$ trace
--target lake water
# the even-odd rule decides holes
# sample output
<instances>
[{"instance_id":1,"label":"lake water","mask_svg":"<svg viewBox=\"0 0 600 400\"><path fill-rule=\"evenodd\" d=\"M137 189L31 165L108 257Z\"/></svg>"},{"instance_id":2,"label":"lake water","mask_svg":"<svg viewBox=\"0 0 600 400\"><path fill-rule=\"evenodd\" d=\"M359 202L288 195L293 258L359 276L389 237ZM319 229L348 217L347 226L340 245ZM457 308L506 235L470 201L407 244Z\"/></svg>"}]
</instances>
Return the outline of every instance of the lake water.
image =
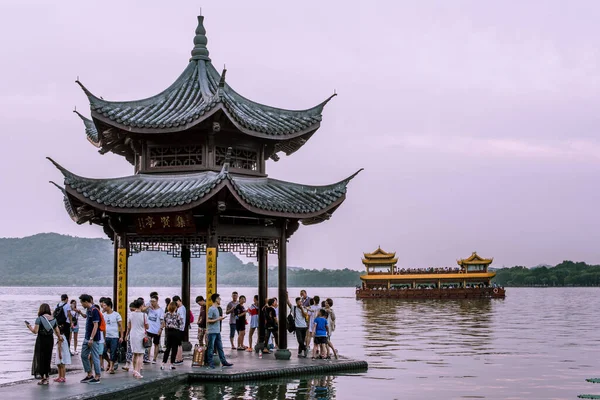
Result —
<instances>
[{"instance_id":1,"label":"lake water","mask_svg":"<svg viewBox=\"0 0 600 400\"><path fill-rule=\"evenodd\" d=\"M165 389L162 399L224 398L361 399L367 398L392 399L571 399L582 393L600 393L600 386L585 382L585 378L600 377L600 319L595 315L600 306L600 288L509 288L505 300L419 301L385 300L379 299L355 300L353 288L307 288L309 295L334 298L337 321L333 342L344 357L368 360L369 369L366 373L301 379L267 381L258 385L243 384L193 385ZM0 287L0 336L0 383L29 378L32 354L35 337L24 326L23 319L33 322L40 303L47 302L54 306L61 293L66 292L73 298L88 290L81 288L32 288ZM256 293L255 289L219 287L224 300L233 289L249 297ZM111 288L95 288L88 291L96 298L113 293ZM147 296L151 288L130 288L130 297ZM179 293L176 288L156 288L162 298ZM292 337L288 342L295 355L295 341ZM290 288L290 293L297 296L299 288ZM270 288L269 293L276 296L276 288Z\"/></svg>"}]
</instances>

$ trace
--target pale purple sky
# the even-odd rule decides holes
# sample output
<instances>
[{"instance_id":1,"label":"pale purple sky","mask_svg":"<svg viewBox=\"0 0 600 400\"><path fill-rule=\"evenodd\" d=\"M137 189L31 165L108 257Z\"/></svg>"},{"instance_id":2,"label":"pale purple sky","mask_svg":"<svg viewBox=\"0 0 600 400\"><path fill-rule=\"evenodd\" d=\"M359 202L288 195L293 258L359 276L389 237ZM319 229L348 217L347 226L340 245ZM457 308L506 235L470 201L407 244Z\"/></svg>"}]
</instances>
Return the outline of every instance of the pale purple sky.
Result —
<instances>
[{"instance_id":1,"label":"pale purple sky","mask_svg":"<svg viewBox=\"0 0 600 400\"><path fill-rule=\"evenodd\" d=\"M0 130L5 141L0 149L4 194L0 200L0 236L22 236L51 231L86 237L104 237L100 226L75 225L64 211L61 195L48 181L62 182L60 173L44 158L50 156L75 173L91 177L114 177L132 174L133 167L122 158L109 154L102 156L87 142L81 121L71 112L74 106L89 117L89 102L74 81L77 77L96 94L110 100L132 100L154 95L172 83L188 64L199 6L205 16L210 56L218 70L226 63L228 83L238 92L256 101L284 108L306 108L315 105L337 90L339 95L325 109L322 127L298 153L267 165L271 177L309 184L334 183L364 166L365 170L350 184L347 200L328 223L300 228L289 243L289 264L312 268L361 268L361 253L380 247L398 253L400 266L447 266L477 250L482 256L495 258L494 266L554 264L566 259L600 263L598 240L600 189L600 142L597 132L600 121L600 3L595 1L372 1L306 0L301 2L263 1L59 1L5 0L0 3L1 72L0 87Z\"/></svg>"}]
</instances>

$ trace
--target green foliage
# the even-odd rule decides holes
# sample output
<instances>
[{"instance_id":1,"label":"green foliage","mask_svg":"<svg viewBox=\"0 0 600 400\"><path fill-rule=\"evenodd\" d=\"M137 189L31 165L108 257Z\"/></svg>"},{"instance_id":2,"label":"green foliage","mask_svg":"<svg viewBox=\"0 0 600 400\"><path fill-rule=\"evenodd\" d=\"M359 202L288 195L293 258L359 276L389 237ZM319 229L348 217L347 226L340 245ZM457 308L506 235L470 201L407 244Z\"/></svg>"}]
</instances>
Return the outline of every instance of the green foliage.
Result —
<instances>
[{"instance_id":1,"label":"green foliage","mask_svg":"<svg viewBox=\"0 0 600 400\"><path fill-rule=\"evenodd\" d=\"M0 286L113 286L113 244L108 239L94 239L74 237L52 233L45 233L23 238L0 238ZM179 286L181 282L181 260L165 253L157 252L143 252L129 257L129 285L134 286ZM291 267L288 271L288 286L331 286L336 287L360 285L359 272L347 269L341 270L308 270ZM218 283L225 285L258 286L258 272L256 264L244 262L231 253L218 253ZM192 286L205 285L205 257L192 259ZM272 267L269 271L268 278L270 286L277 286L277 269Z\"/></svg>"},{"instance_id":2,"label":"green foliage","mask_svg":"<svg viewBox=\"0 0 600 400\"><path fill-rule=\"evenodd\" d=\"M544 266L530 269L522 266L517 266L510 268L503 268L496 271L496 276L493 281L499 285L506 286L596 286L600 285L600 265L589 265L583 262L564 261L553 267L548 267Z\"/></svg>"}]
</instances>

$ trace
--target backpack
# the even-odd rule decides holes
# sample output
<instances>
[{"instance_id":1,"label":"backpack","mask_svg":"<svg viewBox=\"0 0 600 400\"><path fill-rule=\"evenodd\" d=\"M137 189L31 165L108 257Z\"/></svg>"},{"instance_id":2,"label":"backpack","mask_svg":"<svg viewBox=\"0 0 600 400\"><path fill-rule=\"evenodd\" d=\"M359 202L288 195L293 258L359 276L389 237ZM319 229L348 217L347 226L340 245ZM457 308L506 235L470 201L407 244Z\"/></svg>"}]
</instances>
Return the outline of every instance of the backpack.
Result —
<instances>
[{"instance_id":1,"label":"backpack","mask_svg":"<svg viewBox=\"0 0 600 400\"><path fill-rule=\"evenodd\" d=\"M189 324L192 324L194 321L194 316L192 312L190 311L192 310L188 310L188 314Z\"/></svg>"},{"instance_id":2,"label":"backpack","mask_svg":"<svg viewBox=\"0 0 600 400\"><path fill-rule=\"evenodd\" d=\"M98 328L105 336L106 334L106 325L105 320L103 314L100 310L97 309L100 316L100 320Z\"/></svg>"},{"instance_id":3,"label":"backpack","mask_svg":"<svg viewBox=\"0 0 600 400\"><path fill-rule=\"evenodd\" d=\"M296 328L295 323L295 317L296 316L292 315L292 311L290 308L290 312L287 317L287 329L289 333L295 332ZM293 307L294 313L297 307Z\"/></svg>"},{"instance_id":4,"label":"backpack","mask_svg":"<svg viewBox=\"0 0 600 400\"><path fill-rule=\"evenodd\" d=\"M56 320L58 326L60 326L64 325L67 321L64 310L64 305L65 307L66 303L62 304L62 307L59 302L53 313L53 315Z\"/></svg>"}]
</instances>

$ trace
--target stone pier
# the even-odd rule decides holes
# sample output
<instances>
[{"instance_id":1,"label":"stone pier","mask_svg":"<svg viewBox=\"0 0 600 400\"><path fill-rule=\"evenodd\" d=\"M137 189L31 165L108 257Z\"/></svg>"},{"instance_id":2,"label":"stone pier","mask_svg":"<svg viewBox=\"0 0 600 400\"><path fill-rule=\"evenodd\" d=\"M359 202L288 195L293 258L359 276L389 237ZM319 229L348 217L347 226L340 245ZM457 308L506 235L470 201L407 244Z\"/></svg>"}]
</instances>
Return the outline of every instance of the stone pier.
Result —
<instances>
[{"instance_id":1,"label":"stone pier","mask_svg":"<svg viewBox=\"0 0 600 400\"><path fill-rule=\"evenodd\" d=\"M144 398L145 393L156 395L161 391L167 392L181 385L192 383L198 384L220 382L248 382L253 384L266 383L275 378L297 378L308 375L333 375L340 373L361 372L367 370L368 366L367 362L343 358L336 360L314 360L292 356L290 360L276 360L273 354L265 355L260 359L255 352L235 351L226 352L227 360L234 363L234 367L219 367L212 369L205 367L191 367L191 359L186 359L184 363L175 370L160 370L160 364L146 364L142 372L144 379L134 379L131 372L120 371L113 375L104 374L101 383L96 385L83 384L79 382L84 376L84 372L75 372L67 373L67 383L56 383L52 381L57 375L51 376L51 383L47 386L38 386L35 380L27 380L0 386L0 399L43 399L47 400L60 399L107 399Z\"/></svg>"}]
</instances>

